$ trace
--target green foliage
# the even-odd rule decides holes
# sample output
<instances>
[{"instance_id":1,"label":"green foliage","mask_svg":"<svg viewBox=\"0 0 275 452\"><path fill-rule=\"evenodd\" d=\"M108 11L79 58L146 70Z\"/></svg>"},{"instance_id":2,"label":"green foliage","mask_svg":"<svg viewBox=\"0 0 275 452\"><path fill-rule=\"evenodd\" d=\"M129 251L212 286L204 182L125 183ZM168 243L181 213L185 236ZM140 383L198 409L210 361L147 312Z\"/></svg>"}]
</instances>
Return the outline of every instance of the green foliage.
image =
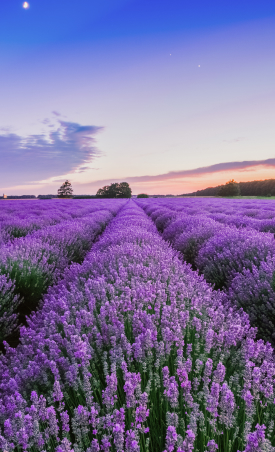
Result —
<instances>
[{"instance_id":1,"label":"green foliage","mask_svg":"<svg viewBox=\"0 0 275 452\"><path fill-rule=\"evenodd\" d=\"M74 196L73 199L96 199L96 196L94 195L76 195L78 196Z\"/></svg>"},{"instance_id":2,"label":"green foliage","mask_svg":"<svg viewBox=\"0 0 275 452\"><path fill-rule=\"evenodd\" d=\"M37 305L43 294L53 282L53 274L42 267L44 266L37 264L37 266L25 259L21 261L11 260L7 262L6 266L2 266L1 271L9 276L9 278L15 282L15 292L22 298L28 301L28 306L30 311L36 308Z\"/></svg>"},{"instance_id":3,"label":"green foliage","mask_svg":"<svg viewBox=\"0 0 275 452\"><path fill-rule=\"evenodd\" d=\"M238 183L232 179L233 180L229 180L226 184L221 186L218 192L218 196L225 196L223 197L230 196L239 196L240 194L240 187Z\"/></svg>"},{"instance_id":4,"label":"green foliage","mask_svg":"<svg viewBox=\"0 0 275 452\"><path fill-rule=\"evenodd\" d=\"M127 182L122 182L120 183L113 183L109 186L105 186L97 191L97 197L102 198L131 198L132 194L132 190Z\"/></svg>"},{"instance_id":5,"label":"green foliage","mask_svg":"<svg viewBox=\"0 0 275 452\"><path fill-rule=\"evenodd\" d=\"M275 179L266 179L268 180L263 180L243 182L239 182L240 192L240 196L250 196L267 197L271 197L275 196ZM209 187L205 189L192 193L188 194L188 196L217 196L219 191L222 186L217 186L215 187Z\"/></svg>"},{"instance_id":6,"label":"green foliage","mask_svg":"<svg viewBox=\"0 0 275 452\"><path fill-rule=\"evenodd\" d=\"M15 330L17 326L17 315L14 313L19 305L23 301L19 297L15 292L14 282L13 282L6 277L6 275L2 275L0 269L0 343L9 335L11 331Z\"/></svg>"},{"instance_id":7,"label":"green foliage","mask_svg":"<svg viewBox=\"0 0 275 452\"><path fill-rule=\"evenodd\" d=\"M71 183L70 183L67 179L61 186L58 190L58 197L61 198L71 198L73 194L73 191Z\"/></svg>"},{"instance_id":8,"label":"green foliage","mask_svg":"<svg viewBox=\"0 0 275 452\"><path fill-rule=\"evenodd\" d=\"M137 198L149 198L149 195L145 194L139 194L138 193Z\"/></svg>"}]
</instances>

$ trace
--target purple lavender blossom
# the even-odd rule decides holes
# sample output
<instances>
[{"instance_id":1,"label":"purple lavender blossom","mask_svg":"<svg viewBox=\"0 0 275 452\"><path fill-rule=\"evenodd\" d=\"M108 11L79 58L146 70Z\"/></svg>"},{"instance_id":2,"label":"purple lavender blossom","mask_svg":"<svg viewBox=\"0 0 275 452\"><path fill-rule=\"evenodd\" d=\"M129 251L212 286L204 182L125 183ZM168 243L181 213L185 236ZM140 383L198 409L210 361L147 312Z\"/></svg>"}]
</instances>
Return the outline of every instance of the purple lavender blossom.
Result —
<instances>
[{"instance_id":1,"label":"purple lavender blossom","mask_svg":"<svg viewBox=\"0 0 275 452\"><path fill-rule=\"evenodd\" d=\"M207 448L209 452L214 452L218 449L218 445L214 442L216 441L212 439L213 440L210 440L207 444Z\"/></svg>"},{"instance_id":2,"label":"purple lavender blossom","mask_svg":"<svg viewBox=\"0 0 275 452\"><path fill-rule=\"evenodd\" d=\"M252 433L249 434L247 438L247 444L244 452L262 452L265 448L265 443L267 443L265 439L265 432L266 426L257 424L256 427L256 431Z\"/></svg>"},{"instance_id":3,"label":"purple lavender blossom","mask_svg":"<svg viewBox=\"0 0 275 452\"><path fill-rule=\"evenodd\" d=\"M191 452L193 449L194 451L194 443L196 435L195 435L191 429L188 429L186 432L186 436L181 446L177 450L177 452Z\"/></svg>"},{"instance_id":4,"label":"purple lavender blossom","mask_svg":"<svg viewBox=\"0 0 275 452\"><path fill-rule=\"evenodd\" d=\"M48 291L39 310L30 316L27 326L21 329L21 342L15 350L7 346L6 355L0 356L0 404L1 446L12 452L26 446L28 452L35 450L52 452L109 451L133 452L160 451L190 452L197 449L215 451L220 443L229 450L225 437L231 441L231 450L237 450L239 438L246 438L251 426L258 422L258 415L265 417L267 437L273 438L275 368L272 347L262 341L255 341L255 329L250 327L248 315L229 304L223 293L214 291L201 276L184 263L177 252L162 239L153 223L137 205L130 200L109 223L104 232L86 255L82 265L76 263L65 269L62 276ZM258 427L252 435L258 446L270 447ZM199 209L189 204L188 216L196 215ZM163 217L164 232L172 226L173 220L167 227ZM157 211L149 206L148 210L158 218ZM185 211L174 211L184 217ZM247 447L253 441L248 438ZM250 402L248 393L254 398Z\"/></svg>"},{"instance_id":5,"label":"purple lavender blossom","mask_svg":"<svg viewBox=\"0 0 275 452\"><path fill-rule=\"evenodd\" d=\"M102 391L102 398L103 402L109 411L114 406L117 396L116 397L117 386L117 378L115 373L110 374L112 375L107 375L106 377L107 385L106 389Z\"/></svg>"},{"instance_id":6,"label":"purple lavender blossom","mask_svg":"<svg viewBox=\"0 0 275 452\"><path fill-rule=\"evenodd\" d=\"M166 439L166 447L168 452L173 452L174 450L175 445L177 441L177 435L176 430L174 426L168 426L167 430Z\"/></svg>"}]
</instances>

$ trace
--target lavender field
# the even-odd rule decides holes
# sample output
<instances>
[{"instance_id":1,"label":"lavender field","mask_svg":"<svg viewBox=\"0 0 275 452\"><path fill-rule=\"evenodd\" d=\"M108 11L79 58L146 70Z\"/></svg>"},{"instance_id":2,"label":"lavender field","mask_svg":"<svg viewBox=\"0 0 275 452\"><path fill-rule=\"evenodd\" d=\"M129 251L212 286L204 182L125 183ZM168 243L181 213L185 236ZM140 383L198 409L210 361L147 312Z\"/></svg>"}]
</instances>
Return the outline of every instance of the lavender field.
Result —
<instances>
[{"instance_id":1,"label":"lavender field","mask_svg":"<svg viewBox=\"0 0 275 452\"><path fill-rule=\"evenodd\" d=\"M0 356L0 450L7 452L112 452L217 452L275 452L275 366L274 357L275 331L275 203L271 201L204 199L177 199L99 200L19 202L3 201L0 207L0 336L3 352Z\"/></svg>"}]
</instances>

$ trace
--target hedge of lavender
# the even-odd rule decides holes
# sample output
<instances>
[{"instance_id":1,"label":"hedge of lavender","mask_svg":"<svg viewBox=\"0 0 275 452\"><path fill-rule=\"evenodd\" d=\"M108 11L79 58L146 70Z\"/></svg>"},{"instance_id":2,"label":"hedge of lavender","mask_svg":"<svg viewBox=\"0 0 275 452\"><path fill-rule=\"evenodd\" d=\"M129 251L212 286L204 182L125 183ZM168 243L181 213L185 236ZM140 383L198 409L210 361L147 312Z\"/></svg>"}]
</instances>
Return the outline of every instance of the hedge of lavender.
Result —
<instances>
[{"instance_id":1,"label":"hedge of lavender","mask_svg":"<svg viewBox=\"0 0 275 452\"><path fill-rule=\"evenodd\" d=\"M6 356L0 356L0 449L6 451L97 452L101 451L134 452L154 451L159 452L275 451L274 420L275 416L274 391L275 368L272 347L261 340L255 341L255 329L251 328L247 314L231 307L222 292L215 291L187 264L182 262L177 252L162 239L153 223L137 205L130 201L118 213L81 264L75 264L65 270L64 278L49 290L40 309L29 318L28 327L21 328L21 344L14 350L7 346Z\"/></svg>"},{"instance_id":2,"label":"hedge of lavender","mask_svg":"<svg viewBox=\"0 0 275 452\"><path fill-rule=\"evenodd\" d=\"M170 198L166 199L157 199L151 200L149 210L157 207L171 210L178 214L180 213L193 216L200 215L210 218L219 223L230 226L235 226L238 228L248 227L263 232L270 232L275 233L275 205L274 201L267 200L247 199L249 200L237 199L201 198L179 198L173 199ZM144 201L143 206L147 206L148 200L138 200L139 204Z\"/></svg>"},{"instance_id":3,"label":"hedge of lavender","mask_svg":"<svg viewBox=\"0 0 275 452\"><path fill-rule=\"evenodd\" d=\"M249 306L249 314L251 323L257 325L260 335L270 341L274 347L275 341L275 308L275 264L274 257L268 257L266 261L262 261L258 267L253 264L252 269L245 269L234 278L228 290L229 299L238 306L246 310L246 307Z\"/></svg>"},{"instance_id":4,"label":"hedge of lavender","mask_svg":"<svg viewBox=\"0 0 275 452\"><path fill-rule=\"evenodd\" d=\"M24 311L28 314L35 308L48 287L54 283L63 275L64 269L74 262L82 262L85 256L98 236L121 207L125 201L103 203L97 200L92 203L82 202L75 206L53 201L52 208L48 200L48 220L45 213L38 230L34 231L31 216L29 231L25 237L21 229L22 237L16 238L14 237L0 246L0 341L14 330L18 322L18 306L24 304ZM7 237L7 229L5 225L9 224L9 231L13 230L10 226L15 224L18 231L19 218L13 218L14 212L9 212L9 205L2 204L6 210L6 219L1 225ZM51 227L44 224L50 224L57 215L59 207L61 220ZM33 203L23 203L22 215L27 217L27 207L31 208ZM40 207L44 210L45 204L41 204L36 209ZM11 217L7 220L8 212ZM16 205L21 204L17 200Z\"/></svg>"},{"instance_id":5,"label":"hedge of lavender","mask_svg":"<svg viewBox=\"0 0 275 452\"><path fill-rule=\"evenodd\" d=\"M8 200L0 201L0 245L2 237L2 242L8 242L14 238L23 237L42 228L60 223L64 221L82 217L93 212L106 209L106 203L102 200L97 199L89 203L86 201L60 200L26 201L12 201ZM108 209L114 214L116 214L116 206L112 203L108 203Z\"/></svg>"},{"instance_id":6,"label":"hedge of lavender","mask_svg":"<svg viewBox=\"0 0 275 452\"><path fill-rule=\"evenodd\" d=\"M158 200L138 200L138 203L152 219L164 238L177 250L181 252L185 261L190 263L194 269L199 270L209 283L213 284L216 289L221 289L225 291L231 303L243 308L249 314L251 323L258 328L258 336L275 344L275 244L273 226L268 229L267 225L273 223L275 214L275 203L271 201L264 202L255 200L244 201L240 200L198 199Z\"/></svg>"}]
</instances>

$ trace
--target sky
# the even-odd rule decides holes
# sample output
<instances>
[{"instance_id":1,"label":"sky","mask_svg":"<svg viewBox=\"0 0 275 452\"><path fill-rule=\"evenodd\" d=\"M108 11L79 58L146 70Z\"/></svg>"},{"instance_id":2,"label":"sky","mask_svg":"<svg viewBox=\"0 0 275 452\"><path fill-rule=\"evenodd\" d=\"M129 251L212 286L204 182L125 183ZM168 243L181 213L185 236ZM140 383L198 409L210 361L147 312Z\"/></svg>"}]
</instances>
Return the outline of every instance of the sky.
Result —
<instances>
[{"instance_id":1,"label":"sky","mask_svg":"<svg viewBox=\"0 0 275 452\"><path fill-rule=\"evenodd\" d=\"M224 183L230 179L241 181L275 178L275 0L192 0L77 0L30 0L28 9L18 0L0 1L0 194L54 194L65 179L70 179L75 194L95 194L98 188L113 182L128 181L134 194L181 194Z\"/></svg>"}]
</instances>

